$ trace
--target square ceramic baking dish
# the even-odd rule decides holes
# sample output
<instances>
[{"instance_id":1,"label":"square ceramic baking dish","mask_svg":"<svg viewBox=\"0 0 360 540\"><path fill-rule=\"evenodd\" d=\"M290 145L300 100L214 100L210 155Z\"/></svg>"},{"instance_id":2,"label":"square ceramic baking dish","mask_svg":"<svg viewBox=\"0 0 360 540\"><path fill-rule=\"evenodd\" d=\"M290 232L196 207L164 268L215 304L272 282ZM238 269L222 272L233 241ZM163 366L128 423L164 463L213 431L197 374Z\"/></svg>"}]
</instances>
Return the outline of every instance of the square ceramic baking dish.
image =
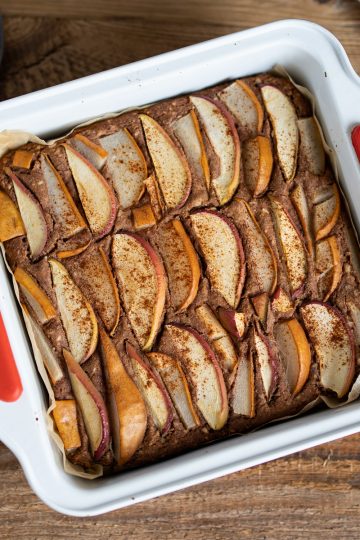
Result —
<instances>
[{"instance_id":1,"label":"square ceramic baking dish","mask_svg":"<svg viewBox=\"0 0 360 540\"><path fill-rule=\"evenodd\" d=\"M268 70L278 63L284 66L296 81L306 86L316 96L316 112L322 124L327 142L336 150L340 179L351 208L355 225L360 230L360 166L351 143L351 130L360 120L360 80L352 68L343 48L333 35L321 27L304 21L288 20L233 34L7 101L0 104L0 129L19 129L29 131L43 138L63 133L73 126L90 118L203 88L223 81ZM88 481L64 473L60 454L48 434L45 417L47 400L36 370L9 276L2 258L0 264L0 309L22 385L8 363L9 374L3 369L1 376L0 400L0 438L16 455L32 488L45 503L60 512L79 516L94 515L123 507L258 464L325 442L360 431L360 401L334 410L319 411L277 424L271 424L256 432L216 443L164 462L111 477ZM0 353L6 358L6 337L2 332Z\"/></svg>"}]
</instances>

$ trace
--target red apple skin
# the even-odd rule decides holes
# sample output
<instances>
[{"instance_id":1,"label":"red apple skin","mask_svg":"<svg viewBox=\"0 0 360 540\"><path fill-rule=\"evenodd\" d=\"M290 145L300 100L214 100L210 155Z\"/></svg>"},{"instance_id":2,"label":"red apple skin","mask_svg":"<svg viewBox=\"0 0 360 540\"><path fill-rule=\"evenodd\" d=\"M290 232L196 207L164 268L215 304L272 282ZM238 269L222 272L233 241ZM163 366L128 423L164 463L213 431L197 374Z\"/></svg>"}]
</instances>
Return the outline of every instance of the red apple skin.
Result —
<instances>
[{"instance_id":1,"label":"red apple skin","mask_svg":"<svg viewBox=\"0 0 360 540\"><path fill-rule=\"evenodd\" d=\"M5 172L21 191L23 191L29 199L31 199L35 206L37 206L39 210L42 217L43 227L43 234L44 232L43 241L40 248L37 252L32 254L33 260L39 257L43 251L47 242L48 238L48 229L44 214L40 204L33 194L30 191L10 169L6 168Z\"/></svg>"},{"instance_id":2,"label":"red apple skin","mask_svg":"<svg viewBox=\"0 0 360 540\"><path fill-rule=\"evenodd\" d=\"M220 388L221 395L222 399L222 408L223 410L228 407L228 400L226 386L224 381L223 374L215 354L211 348L208 343L197 331L190 327L186 325L179 323L172 323L167 326L173 326L187 331L193 335L200 343L213 363L217 376Z\"/></svg>"},{"instance_id":3,"label":"red apple skin","mask_svg":"<svg viewBox=\"0 0 360 540\"><path fill-rule=\"evenodd\" d=\"M222 308L224 307L219 307L217 311L219 319L222 325L230 334L235 340L239 341L243 336L239 334L236 325L235 319L236 311L232 309Z\"/></svg>"},{"instance_id":4,"label":"red apple skin","mask_svg":"<svg viewBox=\"0 0 360 540\"><path fill-rule=\"evenodd\" d=\"M164 398L168 412L167 420L164 426L161 431L161 435L165 435L169 430L174 419L171 400L161 380L158 375L154 372L130 342L127 341L125 345L126 352L128 355L130 357L140 364L143 368L155 382L160 391Z\"/></svg>"},{"instance_id":5,"label":"red apple skin","mask_svg":"<svg viewBox=\"0 0 360 540\"><path fill-rule=\"evenodd\" d=\"M355 374L356 356L356 347L354 335L352 331L349 327L348 323L345 317L341 311L336 307L326 302L323 302L316 300L310 301L302 303L302 307L313 304L324 306L331 311L335 313L337 317L341 320L348 335L351 348L351 353L352 359L346 385L348 391ZM345 395L348 392L344 392Z\"/></svg>"},{"instance_id":6,"label":"red apple skin","mask_svg":"<svg viewBox=\"0 0 360 540\"><path fill-rule=\"evenodd\" d=\"M87 165L90 170L97 176L98 180L102 183L106 190L108 194L111 204L111 212L107 224L102 231L96 235L96 239L98 240L109 234L113 227L117 214L118 206L117 199L115 195L114 191L110 185L94 166L87 160L76 150L71 146L64 143L63 146L69 148L71 152L72 152Z\"/></svg>"},{"instance_id":7,"label":"red apple skin","mask_svg":"<svg viewBox=\"0 0 360 540\"><path fill-rule=\"evenodd\" d=\"M63 348L63 355L68 368L78 379L92 397L97 406L101 418L102 428L102 439L94 454L94 460L99 461L108 449L110 441L110 426L106 406L101 395L85 372L83 370L79 364L75 361L70 352Z\"/></svg>"},{"instance_id":8,"label":"red apple skin","mask_svg":"<svg viewBox=\"0 0 360 540\"><path fill-rule=\"evenodd\" d=\"M224 220L231 230L235 238L238 250L239 257L240 261L240 273L236 296L237 301L236 306L239 304L240 299L244 284L246 275L245 256L242 241L239 234L237 229L230 219L214 210L209 209L203 210L202 209L191 213L193 214L202 213L206 213L211 214L219 218Z\"/></svg>"}]
</instances>

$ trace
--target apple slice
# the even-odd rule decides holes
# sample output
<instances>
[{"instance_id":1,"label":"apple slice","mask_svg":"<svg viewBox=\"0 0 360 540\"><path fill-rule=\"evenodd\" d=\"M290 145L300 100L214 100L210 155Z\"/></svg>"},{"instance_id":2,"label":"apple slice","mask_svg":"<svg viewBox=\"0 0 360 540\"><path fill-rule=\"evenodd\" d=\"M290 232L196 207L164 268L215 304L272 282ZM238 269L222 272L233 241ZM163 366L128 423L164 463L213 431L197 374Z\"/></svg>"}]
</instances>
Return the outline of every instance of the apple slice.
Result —
<instances>
[{"instance_id":1,"label":"apple slice","mask_svg":"<svg viewBox=\"0 0 360 540\"><path fill-rule=\"evenodd\" d=\"M306 244L310 255L312 256L314 252L313 243L313 234L311 224L311 219L308 205L304 190L302 185L298 184L291 193L290 197L293 203L300 221L304 234L306 240Z\"/></svg>"},{"instance_id":2,"label":"apple slice","mask_svg":"<svg viewBox=\"0 0 360 540\"><path fill-rule=\"evenodd\" d=\"M63 250L57 252L56 255L57 258L62 259L73 257L78 255L84 252L89 246L91 242L90 239L86 244L75 249Z\"/></svg>"},{"instance_id":3,"label":"apple slice","mask_svg":"<svg viewBox=\"0 0 360 540\"><path fill-rule=\"evenodd\" d=\"M245 257L247 265L250 270L247 281L247 293L251 295L265 292L272 295L277 283L277 261L269 242L260 227L248 203L244 199L236 198L236 220L246 242L244 242Z\"/></svg>"},{"instance_id":4,"label":"apple slice","mask_svg":"<svg viewBox=\"0 0 360 540\"><path fill-rule=\"evenodd\" d=\"M137 383L140 391L141 391L151 413L155 424L162 435L165 435L169 430L173 421L173 415L171 401L167 392L159 376L155 373L137 350L128 342L126 342L126 351L131 361Z\"/></svg>"},{"instance_id":5,"label":"apple slice","mask_svg":"<svg viewBox=\"0 0 360 540\"><path fill-rule=\"evenodd\" d=\"M16 206L9 196L4 192L0 190L0 205L1 209L0 218L0 242L4 242L13 238L20 236L25 235L26 232L19 212Z\"/></svg>"},{"instance_id":6,"label":"apple slice","mask_svg":"<svg viewBox=\"0 0 360 540\"><path fill-rule=\"evenodd\" d=\"M314 228L316 241L318 241L330 234L338 219L340 212L340 198L339 191L335 182L329 189L328 195L314 206Z\"/></svg>"},{"instance_id":7,"label":"apple slice","mask_svg":"<svg viewBox=\"0 0 360 540\"><path fill-rule=\"evenodd\" d=\"M78 428L76 402L72 399L65 400L55 400L55 406L52 412L56 427L63 442L65 450L70 452L73 451L81 446L81 440Z\"/></svg>"},{"instance_id":8,"label":"apple slice","mask_svg":"<svg viewBox=\"0 0 360 540\"><path fill-rule=\"evenodd\" d=\"M166 269L168 277L171 302L177 312L184 311L194 300L197 294L201 273L198 257L189 237L179 219L176 219L165 225L159 230L160 240L159 245Z\"/></svg>"},{"instance_id":9,"label":"apple slice","mask_svg":"<svg viewBox=\"0 0 360 540\"><path fill-rule=\"evenodd\" d=\"M228 86L219 93L219 97L225 104L240 125L242 127L254 135L262 131L263 120L264 116L263 109L253 90L242 80L237 80Z\"/></svg>"},{"instance_id":10,"label":"apple slice","mask_svg":"<svg viewBox=\"0 0 360 540\"><path fill-rule=\"evenodd\" d=\"M160 327L164 312L165 301L167 288L167 282L163 264L159 256L148 241L133 233L125 232L113 236L112 248L112 260L120 287L120 292L131 326L142 349L146 351L151 349Z\"/></svg>"},{"instance_id":11,"label":"apple slice","mask_svg":"<svg viewBox=\"0 0 360 540\"><path fill-rule=\"evenodd\" d=\"M241 164L240 159L240 143L238 134L232 118L220 102L208 98L191 96L190 99L196 110L204 127L206 133L215 153L219 159L219 171L217 175L212 177L211 182L220 205L223 205L231 199L239 185Z\"/></svg>"},{"instance_id":12,"label":"apple slice","mask_svg":"<svg viewBox=\"0 0 360 540\"><path fill-rule=\"evenodd\" d=\"M210 188L210 172L205 147L198 120L194 111L193 110L186 115L176 120L173 125L174 133L179 140L184 150L188 162L194 169L198 178L202 179L208 191Z\"/></svg>"},{"instance_id":13,"label":"apple slice","mask_svg":"<svg viewBox=\"0 0 360 540\"><path fill-rule=\"evenodd\" d=\"M63 348L63 355L67 366L71 384L77 403L81 411L87 434L89 438L92 453L95 461L99 461L109 448L110 440L110 430L107 410L103 398L90 379L77 362L69 351Z\"/></svg>"},{"instance_id":14,"label":"apple slice","mask_svg":"<svg viewBox=\"0 0 360 540\"><path fill-rule=\"evenodd\" d=\"M26 232L32 258L35 259L39 257L43 252L48 238L48 230L43 211L38 201L35 197L25 186L15 174L7 166L4 170L12 181L14 187L15 193L21 216Z\"/></svg>"},{"instance_id":15,"label":"apple slice","mask_svg":"<svg viewBox=\"0 0 360 540\"><path fill-rule=\"evenodd\" d=\"M15 280L17 281L24 296L30 306L41 324L44 324L56 317L56 311L50 300L31 275L27 273L24 269L18 266L14 273Z\"/></svg>"},{"instance_id":16,"label":"apple slice","mask_svg":"<svg viewBox=\"0 0 360 540\"><path fill-rule=\"evenodd\" d=\"M147 423L147 412L145 404L141 394L133 381L128 374L119 356L115 346L104 330L100 329L100 340L101 344L104 369L107 383L109 404L109 411L112 430L113 453L118 464L122 465L129 461L141 445L146 431Z\"/></svg>"},{"instance_id":17,"label":"apple slice","mask_svg":"<svg viewBox=\"0 0 360 540\"><path fill-rule=\"evenodd\" d=\"M35 157L35 155L33 152L21 150L16 150L13 157L12 164L13 167L17 167L29 170Z\"/></svg>"},{"instance_id":18,"label":"apple slice","mask_svg":"<svg viewBox=\"0 0 360 540\"><path fill-rule=\"evenodd\" d=\"M223 326L235 340L241 340L244 335L246 330L247 324L246 318L244 313L238 312L232 309L227 309L219 306L218 310L218 314L220 321Z\"/></svg>"},{"instance_id":19,"label":"apple slice","mask_svg":"<svg viewBox=\"0 0 360 540\"><path fill-rule=\"evenodd\" d=\"M299 322L295 318L278 323L275 327L274 332L277 345L285 368L287 381L290 391L293 397L297 395L303 388L309 376L311 364L311 352L309 344L304 331Z\"/></svg>"},{"instance_id":20,"label":"apple slice","mask_svg":"<svg viewBox=\"0 0 360 540\"><path fill-rule=\"evenodd\" d=\"M300 310L307 332L314 347L319 364L320 374L320 382L325 389L331 390L337 394L338 398L343 398L348 391L354 377L355 367L355 353L354 338L352 333L349 328L344 315L336 308L325 303L314 301L303 305Z\"/></svg>"},{"instance_id":21,"label":"apple slice","mask_svg":"<svg viewBox=\"0 0 360 540\"><path fill-rule=\"evenodd\" d=\"M322 240L316 244L316 269L320 274L318 285L320 290L323 292L323 301L327 301L331 295L337 288L341 280L342 273L341 254L336 236L331 236Z\"/></svg>"},{"instance_id":22,"label":"apple slice","mask_svg":"<svg viewBox=\"0 0 360 540\"><path fill-rule=\"evenodd\" d=\"M303 289L307 275L308 269L307 258L305 248L299 232L291 217L287 211L277 199L271 197L271 204L274 216L278 236L284 256L289 281L291 289L292 295L295 298L302 294Z\"/></svg>"},{"instance_id":23,"label":"apple slice","mask_svg":"<svg viewBox=\"0 0 360 540\"><path fill-rule=\"evenodd\" d=\"M49 263L52 275L53 285L57 300L58 308L72 355L78 363L82 363L92 355L96 348L98 337L98 326L94 311L70 276L65 267L58 261L54 259L49 259Z\"/></svg>"},{"instance_id":24,"label":"apple slice","mask_svg":"<svg viewBox=\"0 0 360 540\"><path fill-rule=\"evenodd\" d=\"M268 314L269 310L269 296L267 293L263 293L251 298L251 302L254 308L255 312L259 319L264 329L267 325Z\"/></svg>"},{"instance_id":25,"label":"apple slice","mask_svg":"<svg viewBox=\"0 0 360 540\"><path fill-rule=\"evenodd\" d=\"M62 178L51 162L47 155L42 154L40 160L42 174L46 184L51 213L55 222L59 226L61 236L65 239L75 235L86 227L86 224L75 204Z\"/></svg>"},{"instance_id":26,"label":"apple slice","mask_svg":"<svg viewBox=\"0 0 360 540\"><path fill-rule=\"evenodd\" d=\"M136 141L126 128L122 129L116 132L100 139L101 145L108 151L108 158L106 167L120 202L121 208L125 209L130 207L137 203L143 195L145 187L144 182L147 176L147 167L145 158Z\"/></svg>"},{"instance_id":27,"label":"apple slice","mask_svg":"<svg viewBox=\"0 0 360 540\"><path fill-rule=\"evenodd\" d=\"M72 147L64 143L63 145L65 149L68 161L88 223L93 234L97 239L101 238L110 232L115 221L117 210L117 203L114 191L97 169Z\"/></svg>"},{"instance_id":28,"label":"apple slice","mask_svg":"<svg viewBox=\"0 0 360 540\"><path fill-rule=\"evenodd\" d=\"M80 154L84 156L86 160L90 162L97 170L100 170L104 165L107 159L108 153L106 150L83 135L77 132L71 140L72 145Z\"/></svg>"},{"instance_id":29,"label":"apple slice","mask_svg":"<svg viewBox=\"0 0 360 540\"><path fill-rule=\"evenodd\" d=\"M270 181L273 164L273 158L270 140L266 137L262 136L258 136L254 138L246 140L242 148L242 156L244 167L244 172L245 180L254 198L262 196L267 189Z\"/></svg>"},{"instance_id":30,"label":"apple slice","mask_svg":"<svg viewBox=\"0 0 360 540\"><path fill-rule=\"evenodd\" d=\"M236 308L239 302L245 278L245 265L244 254L241 240L237 230L233 223L225 216L215 211L209 210L200 210L190 216L191 222L205 260L207 267L207 272L211 285L226 301L231 307Z\"/></svg>"},{"instance_id":31,"label":"apple slice","mask_svg":"<svg viewBox=\"0 0 360 540\"><path fill-rule=\"evenodd\" d=\"M144 182L145 187L150 199L151 206L155 217L159 222L165 213L165 204L162 197L158 183L154 174L151 174Z\"/></svg>"},{"instance_id":32,"label":"apple slice","mask_svg":"<svg viewBox=\"0 0 360 540\"><path fill-rule=\"evenodd\" d=\"M272 308L274 312L281 316L285 316L290 314L294 310L294 306L289 296L286 291L282 287L278 287L273 296L272 303Z\"/></svg>"},{"instance_id":33,"label":"apple slice","mask_svg":"<svg viewBox=\"0 0 360 540\"><path fill-rule=\"evenodd\" d=\"M275 87L270 85L264 85L261 89L263 100L272 125L275 137L278 157L281 169L287 181L292 181L296 172L299 140L296 111L291 101L282 91Z\"/></svg>"},{"instance_id":34,"label":"apple slice","mask_svg":"<svg viewBox=\"0 0 360 540\"><path fill-rule=\"evenodd\" d=\"M297 122L299 130L301 148L305 157L307 165L311 173L315 175L322 175L325 171L325 153L318 124L316 122L314 117L310 117L299 119Z\"/></svg>"},{"instance_id":35,"label":"apple slice","mask_svg":"<svg viewBox=\"0 0 360 540\"><path fill-rule=\"evenodd\" d=\"M277 361L268 338L264 335L254 329L254 343L260 370L260 372L267 402L268 400L269 402L276 388L278 377Z\"/></svg>"},{"instance_id":36,"label":"apple slice","mask_svg":"<svg viewBox=\"0 0 360 540\"><path fill-rule=\"evenodd\" d=\"M156 369L163 380L183 424L186 429L191 429L200 425L201 423L193 405L189 387L183 370L179 362L175 359L162 353L155 352L147 354L150 362Z\"/></svg>"},{"instance_id":37,"label":"apple slice","mask_svg":"<svg viewBox=\"0 0 360 540\"><path fill-rule=\"evenodd\" d=\"M215 316L213 312L208 305L204 304L195 309L198 318L201 322L216 354L224 370L231 372L233 371L237 364L237 355L233 344L227 332Z\"/></svg>"},{"instance_id":38,"label":"apple slice","mask_svg":"<svg viewBox=\"0 0 360 540\"><path fill-rule=\"evenodd\" d=\"M178 324L167 324L164 329L164 334L168 336L179 360L183 366L186 374L189 376L194 388L196 405L211 428L215 430L221 429L226 423L228 418L228 401L226 388L222 372L214 353L202 336L192 328Z\"/></svg>"},{"instance_id":39,"label":"apple slice","mask_svg":"<svg viewBox=\"0 0 360 540\"><path fill-rule=\"evenodd\" d=\"M25 322L29 324L31 333L33 336L35 344L40 354L42 360L53 384L54 385L65 377L61 368L57 357L50 343L39 324L34 319L30 314L27 308L24 304L21 304L25 317Z\"/></svg>"},{"instance_id":40,"label":"apple slice","mask_svg":"<svg viewBox=\"0 0 360 540\"><path fill-rule=\"evenodd\" d=\"M141 120L147 144L154 166L157 178L166 207L169 210L178 209L184 205L190 194L192 181L189 167L183 155L164 129L155 120L149 116L141 113L139 116Z\"/></svg>"},{"instance_id":41,"label":"apple slice","mask_svg":"<svg viewBox=\"0 0 360 540\"><path fill-rule=\"evenodd\" d=\"M147 204L142 206L132 209L132 215L134 227L137 230L142 230L156 225L156 219L153 212L151 205Z\"/></svg>"},{"instance_id":42,"label":"apple slice","mask_svg":"<svg viewBox=\"0 0 360 540\"><path fill-rule=\"evenodd\" d=\"M255 382L253 360L251 353L247 356L249 357L243 356L240 358L233 389L233 396L232 407L235 414L238 414L252 418L255 416Z\"/></svg>"}]
</instances>

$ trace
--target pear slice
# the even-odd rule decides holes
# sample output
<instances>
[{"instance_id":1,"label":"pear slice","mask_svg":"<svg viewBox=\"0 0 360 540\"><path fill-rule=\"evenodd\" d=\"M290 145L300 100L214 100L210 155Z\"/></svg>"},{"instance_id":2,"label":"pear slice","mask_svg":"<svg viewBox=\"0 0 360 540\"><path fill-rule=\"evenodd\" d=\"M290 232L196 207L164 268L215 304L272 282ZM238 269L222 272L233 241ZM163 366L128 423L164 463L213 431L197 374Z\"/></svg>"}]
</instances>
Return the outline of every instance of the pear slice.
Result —
<instances>
[{"instance_id":1,"label":"pear slice","mask_svg":"<svg viewBox=\"0 0 360 540\"><path fill-rule=\"evenodd\" d=\"M323 292L322 299L325 303L337 288L341 280L342 274L341 254L336 236L330 236L316 243L316 269L320 274L318 284L319 289Z\"/></svg>"},{"instance_id":2,"label":"pear slice","mask_svg":"<svg viewBox=\"0 0 360 540\"><path fill-rule=\"evenodd\" d=\"M81 440L78 428L76 402L72 399L65 400L55 400L55 406L52 412L56 427L63 442L65 450L70 452L73 451L81 446Z\"/></svg>"},{"instance_id":3,"label":"pear slice","mask_svg":"<svg viewBox=\"0 0 360 540\"><path fill-rule=\"evenodd\" d=\"M38 201L35 197L25 186L15 174L9 168L5 168L5 172L12 181L23 224L24 224L32 258L36 259L43 253L48 237L48 228L43 211Z\"/></svg>"},{"instance_id":4,"label":"pear slice","mask_svg":"<svg viewBox=\"0 0 360 540\"><path fill-rule=\"evenodd\" d=\"M113 236L112 253L112 259L120 289L120 294L130 323L141 348L146 351L151 349L160 327L164 312L167 284L165 271L160 257L147 240L133 233L125 232Z\"/></svg>"},{"instance_id":5,"label":"pear slice","mask_svg":"<svg viewBox=\"0 0 360 540\"><path fill-rule=\"evenodd\" d=\"M266 399L269 402L276 388L278 377L277 361L273 350L269 340L265 335L254 329L254 339L255 349L260 369L261 376Z\"/></svg>"},{"instance_id":6,"label":"pear slice","mask_svg":"<svg viewBox=\"0 0 360 540\"><path fill-rule=\"evenodd\" d=\"M186 378L180 363L176 359L161 353L155 352L153 353L148 353L148 357L151 363L156 369L163 380L183 424L186 429L191 429L200 425L201 423L192 403L192 398Z\"/></svg>"},{"instance_id":7,"label":"pear slice","mask_svg":"<svg viewBox=\"0 0 360 540\"><path fill-rule=\"evenodd\" d=\"M245 180L249 188L252 193L253 197L259 197L263 195L268 188L271 177L271 175L273 164L273 158L270 140L266 137L260 135L254 138L246 140L242 149L242 156L244 167L244 172Z\"/></svg>"},{"instance_id":8,"label":"pear slice","mask_svg":"<svg viewBox=\"0 0 360 540\"><path fill-rule=\"evenodd\" d=\"M73 148L69 145L64 143L63 146L65 150L68 161L79 195L81 203L91 230L93 234L97 239L101 238L110 232L114 224L117 212L117 201L113 189L95 167Z\"/></svg>"},{"instance_id":9,"label":"pear slice","mask_svg":"<svg viewBox=\"0 0 360 540\"><path fill-rule=\"evenodd\" d=\"M211 183L214 189L220 205L223 205L231 199L238 187L240 178L240 143L238 134L232 118L220 102L208 98L191 96L190 100L194 106L199 116L206 133L215 153L219 159L219 172L216 177L211 177Z\"/></svg>"},{"instance_id":10,"label":"pear slice","mask_svg":"<svg viewBox=\"0 0 360 540\"><path fill-rule=\"evenodd\" d=\"M106 168L118 197L121 208L125 209L130 207L137 203L143 195L145 187L144 182L147 176L147 167L145 158L137 143L128 130L125 128L100 139L101 145L108 151L108 156Z\"/></svg>"},{"instance_id":11,"label":"pear slice","mask_svg":"<svg viewBox=\"0 0 360 540\"><path fill-rule=\"evenodd\" d=\"M25 235L26 231L19 212L16 206L10 197L4 192L0 190L0 206L1 210L0 217L0 242L4 242L13 238L20 236Z\"/></svg>"},{"instance_id":12,"label":"pear slice","mask_svg":"<svg viewBox=\"0 0 360 540\"><path fill-rule=\"evenodd\" d=\"M108 156L108 152L103 148L86 137L80 133L76 133L71 140L72 145L80 154L84 156L86 160L90 162L97 170L101 170L104 165L106 161Z\"/></svg>"},{"instance_id":13,"label":"pear slice","mask_svg":"<svg viewBox=\"0 0 360 540\"><path fill-rule=\"evenodd\" d=\"M344 397L349 390L354 377L355 369L355 350L353 333L351 332L344 316L338 309L325 303L314 301L302 306L300 310L308 335L314 347L319 365L320 373L320 381L324 389L331 390L337 394L338 398Z\"/></svg>"},{"instance_id":14,"label":"pear slice","mask_svg":"<svg viewBox=\"0 0 360 540\"><path fill-rule=\"evenodd\" d=\"M300 143L302 151L306 160L307 165L311 173L315 175L322 175L325 171L325 153L318 124L316 122L314 117L309 117L300 119L297 121L300 135Z\"/></svg>"},{"instance_id":15,"label":"pear slice","mask_svg":"<svg viewBox=\"0 0 360 540\"><path fill-rule=\"evenodd\" d=\"M141 120L147 144L154 166L157 178L166 207L169 210L178 209L184 205L190 194L192 181L189 167L183 155L174 142L163 128L154 119L149 116L141 113L139 116Z\"/></svg>"},{"instance_id":16,"label":"pear slice","mask_svg":"<svg viewBox=\"0 0 360 540\"><path fill-rule=\"evenodd\" d=\"M288 315L292 313L294 309L294 305L286 291L282 287L278 287L273 296L272 303L272 308L274 312L280 316L284 316Z\"/></svg>"},{"instance_id":17,"label":"pear slice","mask_svg":"<svg viewBox=\"0 0 360 540\"><path fill-rule=\"evenodd\" d=\"M13 167L17 167L29 170L35 158L35 154L33 152L21 150L16 150L13 157L12 164Z\"/></svg>"},{"instance_id":18,"label":"pear slice","mask_svg":"<svg viewBox=\"0 0 360 540\"><path fill-rule=\"evenodd\" d=\"M290 195L290 197L293 203L300 221L304 234L306 240L306 244L310 255L312 256L314 252L313 241L313 233L312 229L311 218L307 201L303 186L299 183L293 190Z\"/></svg>"},{"instance_id":19,"label":"pear slice","mask_svg":"<svg viewBox=\"0 0 360 540\"><path fill-rule=\"evenodd\" d=\"M210 210L201 210L194 213L190 216L191 222L198 241L207 266L207 272L211 285L225 300L231 307L236 308L239 302L245 278L245 267L244 254L241 240L236 228L228 218L218 212Z\"/></svg>"},{"instance_id":20,"label":"pear slice","mask_svg":"<svg viewBox=\"0 0 360 540\"><path fill-rule=\"evenodd\" d=\"M222 428L228 420L228 401L226 388L222 372L214 353L202 336L192 328L178 324L167 324L164 329L165 339L168 338L175 352L174 355L181 363L184 368L185 373L190 379L194 387L195 401L198 408L206 421L212 429L217 430Z\"/></svg>"},{"instance_id":21,"label":"pear slice","mask_svg":"<svg viewBox=\"0 0 360 540\"><path fill-rule=\"evenodd\" d=\"M326 194L314 207L314 229L316 242L330 234L336 223L340 214L340 197L337 185L333 183Z\"/></svg>"},{"instance_id":22,"label":"pear slice","mask_svg":"<svg viewBox=\"0 0 360 540\"><path fill-rule=\"evenodd\" d=\"M22 292L28 304L29 304L41 325L44 324L56 317L56 311L50 300L44 291L40 287L32 276L22 268L18 266L15 271L14 274L15 279L19 285Z\"/></svg>"},{"instance_id":23,"label":"pear slice","mask_svg":"<svg viewBox=\"0 0 360 540\"><path fill-rule=\"evenodd\" d=\"M91 242L91 240L90 239L87 243L77 248L64 250L58 251L55 256L59 259L64 259L73 257L78 255L84 252L89 246Z\"/></svg>"},{"instance_id":24,"label":"pear slice","mask_svg":"<svg viewBox=\"0 0 360 540\"><path fill-rule=\"evenodd\" d=\"M98 326L94 311L70 276L65 267L58 261L54 259L49 259L50 268L59 311L71 352L76 362L82 363L92 355L96 348L98 337Z\"/></svg>"},{"instance_id":25,"label":"pear slice","mask_svg":"<svg viewBox=\"0 0 360 540\"><path fill-rule=\"evenodd\" d=\"M256 315L257 315L262 326L265 330L267 327L267 323L269 311L269 307L270 301L268 293L262 293L258 295L251 298L251 302L255 311Z\"/></svg>"},{"instance_id":26,"label":"pear slice","mask_svg":"<svg viewBox=\"0 0 360 540\"><path fill-rule=\"evenodd\" d=\"M252 418L255 416L255 383L253 359L251 353L247 356L249 357L243 356L240 358L233 389L233 396L232 407L235 414L238 414Z\"/></svg>"},{"instance_id":27,"label":"pear slice","mask_svg":"<svg viewBox=\"0 0 360 540\"><path fill-rule=\"evenodd\" d=\"M263 100L271 122L275 137L277 153L280 165L285 178L288 182L292 181L296 173L299 138L296 111L290 99L280 90L274 86L266 85L261 88Z\"/></svg>"},{"instance_id":28,"label":"pear slice","mask_svg":"<svg viewBox=\"0 0 360 540\"><path fill-rule=\"evenodd\" d=\"M153 211L152 206L146 203L145 205L138 207L132 209L132 215L134 227L137 230L142 230L156 225L156 218Z\"/></svg>"},{"instance_id":29,"label":"pear slice","mask_svg":"<svg viewBox=\"0 0 360 540\"><path fill-rule=\"evenodd\" d=\"M264 115L263 109L258 99L252 89L243 80L237 80L228 86L219 93L219 97L225 104L242 128L246 129L250 134L255 135L262 130Z\"/></svg>"}]
</instances>

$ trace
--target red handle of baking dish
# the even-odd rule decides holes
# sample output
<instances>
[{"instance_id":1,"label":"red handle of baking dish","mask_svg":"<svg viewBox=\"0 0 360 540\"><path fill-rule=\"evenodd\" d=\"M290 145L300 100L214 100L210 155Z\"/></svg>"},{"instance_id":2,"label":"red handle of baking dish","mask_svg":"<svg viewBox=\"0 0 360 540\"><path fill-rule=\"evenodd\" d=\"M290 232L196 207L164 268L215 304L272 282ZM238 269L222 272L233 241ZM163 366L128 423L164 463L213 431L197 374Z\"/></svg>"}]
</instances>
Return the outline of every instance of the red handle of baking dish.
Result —
<instances>
[{"instance_id":1,"label":"red handle of baking dish","mask_svg":"<svg viewBox=\"0 0 360 540\"><path fill-rule=\"evenodd\" d=\"M353 146L355 150L357 156L360 162L360 124L357 124L352 130L351 137Z\"/></svg>"},{"instance_id":2,"label":"red handle of baking dish","mask_svg":"<svg viewBox=\"0 0 360 540\"><path fill-rule=\"evenodd\" d=\"M15 362L2 317L0 312L0 401L11 402L18 400L17 399L21 396L23 389L21 381Z\"/></svg>"}]
</instances>

